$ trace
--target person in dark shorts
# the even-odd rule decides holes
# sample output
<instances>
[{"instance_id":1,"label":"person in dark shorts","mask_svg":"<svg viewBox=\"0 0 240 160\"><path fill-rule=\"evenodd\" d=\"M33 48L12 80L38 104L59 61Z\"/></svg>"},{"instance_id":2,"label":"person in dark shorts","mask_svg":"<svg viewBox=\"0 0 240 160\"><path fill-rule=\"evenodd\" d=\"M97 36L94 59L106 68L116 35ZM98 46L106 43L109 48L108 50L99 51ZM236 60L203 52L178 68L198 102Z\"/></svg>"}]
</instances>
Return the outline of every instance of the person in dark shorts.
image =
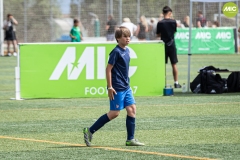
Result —
<instances>
[{"instance_id":1,"label":"person in dark shorts","mask_svg":"<svg viewBox=\"0 0 240 160\"><path fill-rule=\"evenodd\" d=\"M165 60L166 64L168 63L168 59L169 57L172 67L172 69L174 81L174 87L177 88L181 88L181 86L178 82L178 73L177 64L178 60L177 55L175 42L174 37L174 35L177 30L177 24L176 20L172 19L171 20L172 10L170 7L166 6L162 9L162 10L164 17L164 19L158 22L157 26L157 30L156 32L157 36L161 37L161 39L165 44Z\"/></svg>"},{"instance_id":2,"label":"person in dark shorts","mask_svg":"<svg viewBox=\"0 0 240 160\"><path fill-rule=\"evenodd\" d=\"M106 25L106 28L105 28L107 32L106 39L107 37L107 41L114 41L115 40L115 36L114 35L117 23L114 19L113 16L114 15L109 15L108 18L109 19Z\"/></svg>"},{"instance_id":3,"label":"person in dark shorts","mask_svg":"<svg viewBox=\"0 0 240 160\"><path fill-rule=\"evenodd\" d=\"M17 47L17 43L16 32L15 34L16 30L16 27L15 27L18 23L16 19L12 16L14 15L9 14L8 13L7 18L4 22L4 24L3 28L5 31L5 39L7 42L7 50L8 56L11 56L12 54L10 52L10 44L12 41L14 51L13 55L17 57L17 51L16 53Z\"/></svg>"}]
</instances>

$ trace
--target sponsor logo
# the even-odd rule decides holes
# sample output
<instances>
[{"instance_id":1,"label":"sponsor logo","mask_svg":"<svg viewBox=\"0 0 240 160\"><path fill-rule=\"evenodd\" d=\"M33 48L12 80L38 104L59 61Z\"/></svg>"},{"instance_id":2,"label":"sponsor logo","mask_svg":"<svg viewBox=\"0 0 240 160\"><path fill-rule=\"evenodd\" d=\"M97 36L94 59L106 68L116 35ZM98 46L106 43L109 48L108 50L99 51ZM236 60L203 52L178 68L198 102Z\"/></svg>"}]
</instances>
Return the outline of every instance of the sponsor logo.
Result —
<instances>
[{"instance_id":1,"label":"sponsor logo","mask_svg":"<svg viewBox=\"0 0 240 160\"><path fill-rule=\"evenodd\" d=\"M175 36L175 39L189 39L189 32L177 32Z\"/></svg>"},{"instance_id":2,"label":"sponsor logo","mask_svg":"<svg viewBox=\"0 0 240 160\"><path fill-rule=\"evenodd\" d=\"M85 67L86 71L86 78L87 80L100 79L105 79L106 58L106 48L104 47L97 47L97 54L95 55L95 48L96 47L86 47L78 60L76 57L76 48L74 47L67 47L60 60L53 71L49 79L50 80L58 80L61 76L65 69L67 68L67 79L70 80L77 80L84 69ZM137 66L130 66L129 69L129 77L130 77L136 72L137 68ZM130 58L132 59L136 59L137 57L136 52L135 54L134 50L129 47L128 47L130 51ZM97 68L97 73L95 78L95 76L95 68ZM96 59L96 63L95 60L95 56L98 57ZM97 67L94 66L97 65Z\"/></svg>"},{"instance_id":3,"label":"sponsor logo","mask_svg":"<svg viewBox=\"0 0 240 160\"><path fill-rule=\"evenodd\" d=\"M218 32L215 38L218 39L231 39L231 33L229 32Z\"/></svg>"},{"instance_id":4,"label":"sponsor logo","mask_svg":"<svg viewBox=\"0 0 240 160\"><path fill-rule=\"evenodd\" d=\"M209 32L197 32L196 37L195 35L195 39L211 39L211 33Z\"/></svg>"},{"instance_id":5,"label":"sponsor logo","mask_svg":"<svg viewBox=\"0 0 240 160\"><path fill-rule=\"evenodd\" d=\"M227 17L235 17L237 15L238 11L238 7L235 3L231 2L228 2L227 4L226 2L222 8L223 14Z\"/></svg>"},{"instance_id":6,"label":"sponsor logo","mask_svg":"<svg viewBox=\"0 0 240 160\"><path fill-rule=\"evenodd\" d=\"M85 92L84 90L85 94L86 95L101 95L108 94L108 92L107 87L85 87ZM132 86L131 89L133 94L136 94L138 89L138 86Z\"/></svg>"}]
</instances>

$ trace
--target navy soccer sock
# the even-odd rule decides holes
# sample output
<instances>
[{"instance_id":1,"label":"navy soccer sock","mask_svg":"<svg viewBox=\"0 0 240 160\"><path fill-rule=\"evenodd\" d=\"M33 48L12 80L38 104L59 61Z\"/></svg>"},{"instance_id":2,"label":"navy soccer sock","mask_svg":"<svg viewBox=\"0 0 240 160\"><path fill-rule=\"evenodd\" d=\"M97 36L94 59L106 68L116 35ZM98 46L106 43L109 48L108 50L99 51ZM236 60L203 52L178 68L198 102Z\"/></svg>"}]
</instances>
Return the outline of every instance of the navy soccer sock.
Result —
<instances>
[{"instance_id":1,"label":"navy soccer sock","mask_svg":"<svg viewBox=\"0 0 240 160\"><path fill-rule=\"evenodd\" d=\"M92 134L98 130L102 127L107 123L110 121L110 120L107 115L108 114L105 114L101 116L90 128L91 129L89 129Z\"/></svg>"},{"instance_id":2,"label":"navy soccer sock","mask_svg":"<svg viewBox=\"0 0 240 160\"><path fill-rule=\"evenodd\" d=\"M127 140L130 140L134 138L135 126L135 118L133 117L131 117L127 115L126 121L127 135Z\"/></svg>"}]
</instances>

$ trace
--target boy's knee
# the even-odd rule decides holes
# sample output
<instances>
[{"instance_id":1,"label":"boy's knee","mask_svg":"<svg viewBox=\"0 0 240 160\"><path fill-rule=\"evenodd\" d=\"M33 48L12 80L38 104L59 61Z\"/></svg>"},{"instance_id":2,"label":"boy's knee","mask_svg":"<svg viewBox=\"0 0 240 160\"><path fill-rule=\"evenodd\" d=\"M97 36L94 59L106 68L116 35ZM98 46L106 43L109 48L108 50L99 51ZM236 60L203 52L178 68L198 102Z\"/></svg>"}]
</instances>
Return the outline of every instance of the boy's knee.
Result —
<instances>
[{"instance_id":1,"label":"boy's knee","mask_svg":"<svg viewBox=\"0 0 240 160\"><path fill-rule=\"evenodd\" d=\"M126 107L127 113L129 116L134 117L135 117L136 113L136 105L134 104Z\"/></svg>"},{"instance_id":2,"label":"boy's knee","mask_svg":"<svg viewBox=\"0 0 240 160\"><path fill-rule=\"evenodd\" d=\"M109 119L111 120L115 118L119 115L120 111L111 111L107 114Z\"/></svg>"}]
</instances>

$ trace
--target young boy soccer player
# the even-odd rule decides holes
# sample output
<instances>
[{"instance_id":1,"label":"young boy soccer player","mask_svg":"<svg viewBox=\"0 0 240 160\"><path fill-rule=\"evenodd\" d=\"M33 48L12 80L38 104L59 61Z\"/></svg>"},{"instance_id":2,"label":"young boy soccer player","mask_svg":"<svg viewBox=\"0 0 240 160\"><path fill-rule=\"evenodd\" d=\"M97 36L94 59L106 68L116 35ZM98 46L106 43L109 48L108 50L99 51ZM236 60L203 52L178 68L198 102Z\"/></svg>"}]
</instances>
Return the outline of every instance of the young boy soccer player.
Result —
<instances>
[{"instance_id":1,"label":"young boy soccer player","mask_svg":"<svg viewBox=\"0 0 240 160\"><path fill-rule=\"evenodd\" d=\"M172 66L172 70L174 81L174 87L177 88L181 88L181 86L178 82L178 73L177 64L178 60L177 56L175 43L174 38L174 34L177 30L177 24L176 20L171 19L172 14L172 10L170 7L166 6L161 10L163 11L164 19L158 22L157 26L157 30L156 34L161 37L165 44L165 59L166 65L168 62L168 58L169 56Z\"/></svg>"},{"instance_id":2,"label":"young boy soccer player","mask_svg":"<svg viewBox=\"0 0 240 160\"><path fill-rule=\"evenodd\" d=\"M106 114L102 115L91 127L83 129L84 136L84 140L87 146L91 146L92 135L107 123L115 118L119 115L121 110L126 109L127 113L126 121L127 137L126 146L143 146L144 144L135 139L134 140L135 125L136 107L134 98L131 90L129 84L129 77L128 77L130 57L129 53L129 49L125 46L129 45L131 33L126 27L121 27L115 30L115 37L118 43L118 45L111 51L106 69L106 75L107 83L108 95L110 102L110 111Z\"/></svg>"},{"instance_id":3,"label":"young boy soccer player","mask_svg":"<svg viewBox=\"0 0 240 160\"><path fill-rule=\"evenodd\" d=\"M79 22L80 24L79 20L75 19L74 20L73 22L74 24L70 32L71 42L81 42L81 40L83 40L81 32L79 26Z\"/></svg>"}]
</instances>

